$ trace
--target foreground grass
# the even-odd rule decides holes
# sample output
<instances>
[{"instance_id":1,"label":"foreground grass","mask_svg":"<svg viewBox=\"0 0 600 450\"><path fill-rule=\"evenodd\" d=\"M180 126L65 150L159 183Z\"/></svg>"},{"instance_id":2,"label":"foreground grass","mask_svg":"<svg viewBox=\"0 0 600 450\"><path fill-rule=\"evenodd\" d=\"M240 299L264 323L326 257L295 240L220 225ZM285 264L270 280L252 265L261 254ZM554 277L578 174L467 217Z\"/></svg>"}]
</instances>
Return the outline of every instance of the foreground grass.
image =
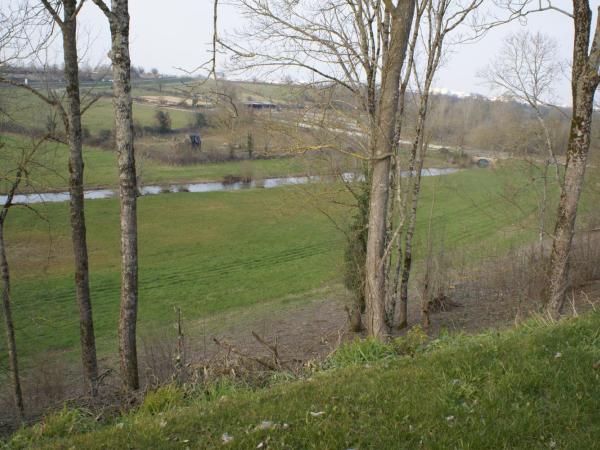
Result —
<instances>
[{"instance_id":1,"label":"foreground grass","mask_svg":"<svg viewBox=\"0 0 600 450\"><path fill-rule=\"evenodd\" d=\"M380 449L464 449L535 448L586 449L597 448L600 435L600 373L596 364L600 358L600 315L596 312L580 318L566 320L558 324L530 321L512 330L472 336L443 337L431 342L409 338L386 346L367 341L342 347L325 366L334 368L316 373L301 381L277 383L270 388L254 391L223 386L201 393L168 388L150 395L139 409L106 425L98 425L81 412L67 411L48 418L41 424L17 433L8 448L88 448L93 449L132 448L140 449L223 448L223 435L232 438L225 448Z\"/></svg>"}]
</instances>

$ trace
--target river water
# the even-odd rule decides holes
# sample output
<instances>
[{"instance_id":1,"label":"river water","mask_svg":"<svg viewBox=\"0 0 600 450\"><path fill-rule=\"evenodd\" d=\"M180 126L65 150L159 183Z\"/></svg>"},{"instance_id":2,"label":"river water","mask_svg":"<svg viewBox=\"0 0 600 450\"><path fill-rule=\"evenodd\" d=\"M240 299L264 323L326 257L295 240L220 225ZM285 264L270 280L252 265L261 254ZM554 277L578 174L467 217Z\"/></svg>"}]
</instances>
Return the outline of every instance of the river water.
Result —
<instances>
[{"instance_id":1,"label":"river water","mask_svg":"<svg viewBox=\"0 0 600 450\"><path fill-rule=\"evenodd\" d=\"M263 180L246 182L242 181L230 183L214 182L172 184L163 186L155 185L144 186L140 190L142 195L155 195L168 192L184 192L201 193L231 191L256 188L271 188L289 185L301 185L313 182L321 182L331 180L331 177L315 176L300 176L296 177L268 178ZM22 203L27 204L61 202L69 200L69 192L25 194L14 195L13 203ZM90 200L111 198L117 195L117 190L109 189L86 190L84 194L86 199ZM422 170L422 176L437 176L455 173L459 169L451 168L431 168ZM345 181L358 180L362 177L350 172L342 175ZM0 205L6 201L6 195L0 195ZM402 176L408 176L408 171L402 172Z\"/></svg>"}]
</instances>

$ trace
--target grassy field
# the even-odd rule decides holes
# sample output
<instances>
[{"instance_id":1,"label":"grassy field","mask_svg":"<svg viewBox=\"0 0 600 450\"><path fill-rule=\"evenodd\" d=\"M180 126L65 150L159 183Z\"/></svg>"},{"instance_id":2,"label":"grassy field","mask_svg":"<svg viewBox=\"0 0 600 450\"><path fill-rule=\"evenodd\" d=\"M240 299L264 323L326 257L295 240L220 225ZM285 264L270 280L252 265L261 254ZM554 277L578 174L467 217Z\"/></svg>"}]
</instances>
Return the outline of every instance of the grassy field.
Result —
<instances>
[{"instance_id":1,"label":"grassy field","mask_svg":"<svg viewBox=\"0 0 600 450\"><path fill-rule=\"evenodd\" d=\"M318 287L337 276L340 236L317 211L304 208L303 200L286 189L275 189L213 194L174 194L144 197L139 200L140 290L140 327L145 328L165 326L165 318L171 317L175 306L181 307L187 319L201 318L213 313L238 307L249 308L255 303L279 299ZM10 243L9 256L13 266L15 320L18 325L18 338L24 355L31 355L42 349L60 351L75 348L78 328L73 288L67 204L48 204L40 210L50 223L39 221L25 211L12 212L6 239ZM111 343L116 329L119 294L118 202L112 199L87 202L87 216L95 326L101 350Z\"/></svg>"},{"instance_id":2,"label":"grassy field","mask_svg":"<svg viewBox=\"0 0 600 450\"><path fill-rule=\"evenodd\" d=\"M41 130L46 129L49 117L53 117L60 128L60 117L53 115L52 108L31 93L16 88L0 86L0 92L3 97L3 107L8 113L12 121L26 127ZM114 117L113 113L110 86L103 84L91 89L87 85L82 90L83 96L82 105L86 103L95 93L104 95L85 113L82 119L83 125L94 137L102 130L112 130L114 126ZM308 95L303 88L261 83L235 82L231 88L240 101L272 101L297 103L299 97ZM203 84L193 83L184 85L180 81L172 80L163 83L162 92L159 92L157 81L134 81L132 91L133 98L144 96L176 96L185 98L185 93L194 89L198 94L215 88L212 82ZM173 129L185 128L194 123L194 112L173 108L161 108L148 104L134 102L134 121L142 126L156 126L155 114L158 109L168 111L172 121ZM58 89L59 96L63 90Z\"/></svg>"},{"instance_id":3,"label":"grassy field","mask_svg":"<svg viewBox=\"0 0 600 450\"><path fill-rule=\"evenodd\" d=\"M318 174L328 170L326 161L308 156L289 157L269 159L258 159L217 163L210 163L183 165L172 165L138 155L137 164L138 175L143 185L212 181L220 181L229 176L249 176L254 179L310 174ZM65 145L49 142L37 151L36 164L31 167L29 175L31 186L24 186L22 191L38 192L68 190L68 149ZM109 150L92 147L84 147L85 181L86 188L115 187L118 183L118 176L116 155ZM19 157L21 148L31 148L32 142L22 136L11 134L0 134L0 141L6 145L0 150L0 170L15 167L15 158ZM434 153L426 160L426 167L444 167L449 164L439 155ZM4 184L4 180L0 179L0 193L5 192L7 188ZM169 151L168 144L163 143L165 151Z\"/></svg>"},{"instance_id":4,"label":"grassy field","mask_svg":"<svg viewBox=\"0 0 600 450\"><path fill-rule=\"evenodd\" d=\"M203 194L180 193L141 197L139 203L140 263L140 326L142 330L165 326L165 319L173 315L173 306L181 307L187 319L192 320L261 303L303 295L339 278L342 262L343 236L315 206L315 202L343 224L350 210L330 205L328 198L347 201L340 186L323 184L304 187ZM48 222L38 219L28 211L16 209L9 216L6 233L14 285L13 294L17 337L23 356L30 357L41 351L65 351L77 348L78 330L73 288L67 203L40 205L40 212ZM462 248L471 259L492 254L513 245L518 245L535 236L534 195L529 189L515 195L511 186L528 180L525 173L515 173L516 166L497 170L470 170L442 177L425 179L417 238L417 258L420 258L434 189L436 202L433 219L435 239L443 239L446 250ZM109 199L86 202L90 255L91 283L96 332L101 351L112 350L119 300L118 200ZM509 190L511 201L503 200Z\"/></svg>"},{"instance_id":5,"label":"grassy field","mask_svg":"<svg viewBox=\"0 0 600 450\"><path fill-rule=\"evenodd\" d=\"M49 116L52 116L52 109L41 100L26 92L16 91L11 94L7 102L11 117L14 122L31 129L45 130ZM111 98L102 97L82 116L82 124L92 135L96 135L102 130L112 130L114 126L114 116ZM158 108L150 105L134 103L134 121L144 126L156 126L155 114ZM173 128L181 128L188 127L193 121L193 113L170 108L168 111L172 121ZM57 126L61 127L60 118L56 117Z\"/></svg>"},{"instance_id":6,"label":"grassy field","mask_svg":"<svg viewBox=\"0 0 600 450\"><path fill-rule=\"evenodd\" d=\"M255 177L273 177L298 174L304 174L307 170L307 165L299 158L268 159L239 162L229 162L180 166L166 164L150 159L138 158L138 174L143 184L164 184L180 182L220 181L227 176L251 175ZM32 168L30 175L32 186L24 187L24 191L37 191L66 190L68 186L68 148L62 144L48 143L37 154L37 166ZM116 155L108 150L91 147L84 147L85 175L85 188L114 187L118 182ZM7 145L0 151L0 163L5 168L14 166L13 159L18 156L18 149L31 145L26 139L15 135L0 135L0 139ZM0 182L0 192L6 191L6 187Z\"/></svg>"},{"instance_id":7,"label":"grassy field","mask_svg":"<svg viewBox=\"0 0 600 450\"><path fill-rule=\"evenodd\" d=\"M304 380L274 383L273 387L253 391L224 382L207 389L183 391L171 386L150 394L138 410L100 426L82 411L66 411L47 418L43 423L19 432L9 444L9 448L90 448L135 448L139 449L224 448L224 436L228 439L227 448L316 449L451 449L597 449L600 433L597 400L600 395L600 378L597 367L600 356L600 315L596 312L586 316L552 324L532 320L515 329L472 336L443 337L429 342L415 332L410 339L401 339L388 346L367 341L341 347L325 365L331 369L308 374Z\"/></svg>"}]
</instances>

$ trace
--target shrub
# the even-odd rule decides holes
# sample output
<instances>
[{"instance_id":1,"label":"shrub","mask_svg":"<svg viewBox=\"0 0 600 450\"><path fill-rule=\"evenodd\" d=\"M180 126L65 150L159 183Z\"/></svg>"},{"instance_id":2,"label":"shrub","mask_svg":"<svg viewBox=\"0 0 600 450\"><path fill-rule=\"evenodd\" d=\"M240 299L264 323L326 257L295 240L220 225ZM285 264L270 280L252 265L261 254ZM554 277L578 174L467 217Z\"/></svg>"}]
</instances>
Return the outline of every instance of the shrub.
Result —
<instances>
[{"instance_id":1,"label":"shrub","mask_svg":"<svg viewBox=\"0 0 600 450\"><path fill-rule=\"evenodd\" d=\"M197 111L194 115L194 119L193 126L197 128L204 128L208 126L208 122L204 114Z\"/></svg>"},{"instance_id":2,"label":"shrub","mask_svg":"<svg viewBox=\"0 0 600 450\"><path fill-rule=\"evenodd\" d=\"M112 136L113 134L111 130L107 129L101 129L98 133L98 141L101 143L107 143L112 140Z\"/></svg>"},{"instance_id":3,"label":"shrub","mask_svg":"<svg viewBox=\"0 0 600 450\"><path fill-rule=\"evenodd\" d=\"M252 133L249 132L247 135L247 142L246 144L248 156L249 159L252 159L253 155L254 147L254 142L253 138Z\"/></svg>"},{"instance_id":4,"label":"shrub","mask_svg":"<svg viewBox=\"0 0 600 450\"><path fill-rule=\"evenodd\" d=\"M46 131L51 134L55 133L57 129L57 122L55 116L50 114L46 118Z\"/></svg>"},{"instance_id":5,"label":"shrub","mask_svg":"<svg viewBox=\"0 0 600 450\"><path fill-rule=\"evenodd\" d=\"M429 341L429 337L419 325L417 325L408 330L408 331L405 335L395 339L393 343L394 347L399 354L414 356L415 354L425 350Z\"/></svg>"},{"instance_id":6,"label":"shrub","mask_svg":"<svg viewBox=\"0 0 600 450\"><path fill-rule=\"evenodd\" d=\"M157 110L155 114L155 118L158 126L158 132L162 134L170 133L172 130L172 124L170 116L168 112L161 110Z\"/></svg>"},{"instance_id":7,"label":"shrub","mask_svg":"<svg viewBox=\"0 0 600 450\"><path fill-rule=\"evenodd\" d=\"M144 128L142 124L138 121L134 121L133 130L133 131L135 137L140 137L144 135Z\"/></svg>"}]
</instances>

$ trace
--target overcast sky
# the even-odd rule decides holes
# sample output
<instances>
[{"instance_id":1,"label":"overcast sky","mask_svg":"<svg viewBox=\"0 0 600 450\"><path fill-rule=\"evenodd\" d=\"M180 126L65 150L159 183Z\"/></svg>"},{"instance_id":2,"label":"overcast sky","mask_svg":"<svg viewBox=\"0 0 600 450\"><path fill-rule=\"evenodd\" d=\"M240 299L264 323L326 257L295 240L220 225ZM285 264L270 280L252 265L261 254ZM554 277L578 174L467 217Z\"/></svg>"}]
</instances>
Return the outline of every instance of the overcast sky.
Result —
<instances>
[{"instance_id":1,"label":"overcast sky","mask_svg":"<svg viewBox=\"0 0 600 450\"><path fill-rule=\"evenodd\" d=\"M131 51L132 63L150 69L154 67L167 74L183 74L178 68L192 69L207 58L212 32L212 0L130 0L131 26ZM504 37L515 30L526 28L532 31L541 31L554 37L559 45L560 57L567 62L570 58L573 36L573 26L570 18L555 12L546 12L530 16L526 24L515 22L495 29L479 42L460 46L455 50L439 73L435 83L436 87L460 92L490 94L488 87L477 76L477 72L487 64L498 50ZM93 63L101 61L109 49L108 29L105 19L91 2L87 2L82 13L80 28L91 37L92 46L88 59ZM220 9L219 25L221 33L244 26L243 20L233 7L223 5ZM558 103L566 103L570 100L568 81L562 78L557 85ZM570 0L556 0L555 4L565 8L570 8ZM594 11L600 4L600 0L590 0Z\"/></svg>"}]
</instances>

